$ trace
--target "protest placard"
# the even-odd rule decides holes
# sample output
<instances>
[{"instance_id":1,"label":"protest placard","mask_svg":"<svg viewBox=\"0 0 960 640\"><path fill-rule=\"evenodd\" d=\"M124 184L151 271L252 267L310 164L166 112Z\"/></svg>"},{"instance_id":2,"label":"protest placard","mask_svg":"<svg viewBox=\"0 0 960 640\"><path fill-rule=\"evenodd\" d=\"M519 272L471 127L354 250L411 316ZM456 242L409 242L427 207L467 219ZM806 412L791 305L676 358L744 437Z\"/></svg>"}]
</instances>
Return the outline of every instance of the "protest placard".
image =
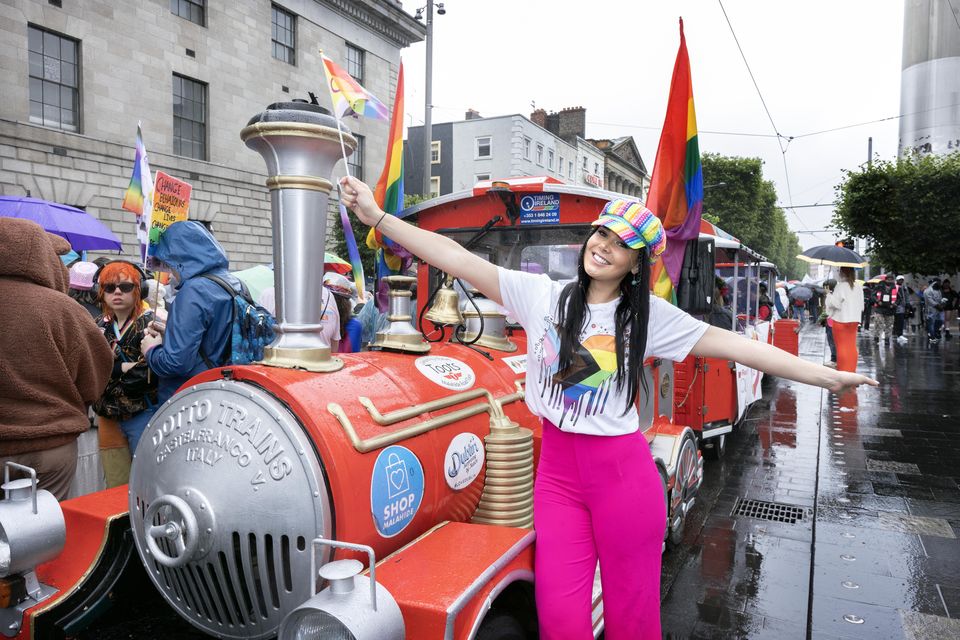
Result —
<instances>
[{"instance_id":1,"label":"protest placard","mask_svg":"<svg viewBox=\"0 0 960 640\"><path fill-rule=\"evenodd\" d=\"M192 191L192 185L157 170L154 191L153 205L149 231L149 242L147 268L153 270L162 270L162 265L152 258L162 235L171 224L188 219L189 202Z\"/></svg>"}]
</instances>

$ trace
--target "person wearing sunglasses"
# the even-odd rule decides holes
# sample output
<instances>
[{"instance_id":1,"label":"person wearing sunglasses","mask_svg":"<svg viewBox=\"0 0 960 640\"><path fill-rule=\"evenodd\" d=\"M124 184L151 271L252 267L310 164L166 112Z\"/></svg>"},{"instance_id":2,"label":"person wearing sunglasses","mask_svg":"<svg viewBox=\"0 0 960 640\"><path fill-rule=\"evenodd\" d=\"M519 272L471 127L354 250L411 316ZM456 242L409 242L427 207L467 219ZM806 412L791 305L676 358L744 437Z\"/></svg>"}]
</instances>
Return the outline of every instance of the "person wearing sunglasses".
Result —
<instances>
[{"instance_id":1,"label":"person wearing sunglasses","mask_svg":"<svg viewBox=\"0 0 960 640\"><path fill-rule=\"evenodd\" d=\"M157 405L157 378L149 369L140 352L139 344L149 323L154 319L152 311L143 309L141 288L143 272L136 265L122 260L116 260L104 266L98 274L98 299L103 313L96 321L114 352L113 371L104 393L94 405L94 410L98 414L101 455L108 487L126 483L129 476L130 454L134 452L141 436Z\"/></svg>"}]
</instances>

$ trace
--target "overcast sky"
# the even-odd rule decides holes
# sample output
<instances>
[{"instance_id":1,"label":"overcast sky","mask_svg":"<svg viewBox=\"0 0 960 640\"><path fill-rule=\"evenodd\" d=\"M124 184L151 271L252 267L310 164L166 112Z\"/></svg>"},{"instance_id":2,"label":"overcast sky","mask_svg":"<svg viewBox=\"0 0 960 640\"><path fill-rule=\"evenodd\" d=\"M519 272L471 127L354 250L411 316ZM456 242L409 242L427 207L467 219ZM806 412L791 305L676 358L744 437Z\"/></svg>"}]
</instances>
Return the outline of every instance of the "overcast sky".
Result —
<instances>
[{"instance_id":1,"label":"overcast sky","mask_svg":"<svg viewBox=\"0 0 960 640\"><path fill-rule=\"evenodd\" d=\"M769 135L775 133L717 0L594 0L587 2L532 0L447 0L445 15L434 16L433 123L461 120L467 107L477 109L484 117L518 113L529 116L532 102L549 111L571 106L586 107L587 137L598 138L632 135L647 166L652 171L679 39L678 20L682 15L691 64L701 152L763 158L765 178L775 182L781 206L832 203L844 169L855 169L866 161L868 140L872 135L875 158L892 159L897 153L898 125L897 119L794 139L787 147L786 167L776 138L708 132ZM903 11L902 0L722 0L727 13L777 130L787 137L897 116L899 112ZM423 124L425 45L421 43L404 50L407 124ZM794 231L820 230L829 225L832 207L787 209L787 220ZM804 248L834 241L832 232L798 235ZM407 1L404 9L412 13L419 4Z\"/></svg>"}]
</instances>

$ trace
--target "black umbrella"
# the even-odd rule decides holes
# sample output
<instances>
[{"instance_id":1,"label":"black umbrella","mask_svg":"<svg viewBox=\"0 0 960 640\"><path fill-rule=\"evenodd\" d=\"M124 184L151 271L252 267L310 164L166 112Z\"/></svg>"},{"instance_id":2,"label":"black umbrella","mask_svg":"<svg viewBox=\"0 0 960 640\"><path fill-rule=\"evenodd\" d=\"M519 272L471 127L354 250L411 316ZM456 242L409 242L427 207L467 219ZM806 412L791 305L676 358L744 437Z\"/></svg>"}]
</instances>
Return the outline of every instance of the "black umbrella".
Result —
<instances>
[{"instance_id":1,"label":"black umbrella","mask_svg":"<svg viewBox=\"0 0 960 640\"><path fill-rule=\"evenodd\" d=\"M813 296L813 291L808 287L804 285L799 285L788 291L788 298L800 300L806 302Z\"/></svg>"},{"instance_id":2,"label":"black umbrella","mask_svg":"<svg viewBox=\"0 0 960 640\"><path fill-rule=\"evenodd\" d=\"M846 267L861 268L869 262L854 251L841 246L833 245L822 245L808 249L796 257L799 259L811 263L828 265L838 267Z\"/></svg>"}]
</instances>

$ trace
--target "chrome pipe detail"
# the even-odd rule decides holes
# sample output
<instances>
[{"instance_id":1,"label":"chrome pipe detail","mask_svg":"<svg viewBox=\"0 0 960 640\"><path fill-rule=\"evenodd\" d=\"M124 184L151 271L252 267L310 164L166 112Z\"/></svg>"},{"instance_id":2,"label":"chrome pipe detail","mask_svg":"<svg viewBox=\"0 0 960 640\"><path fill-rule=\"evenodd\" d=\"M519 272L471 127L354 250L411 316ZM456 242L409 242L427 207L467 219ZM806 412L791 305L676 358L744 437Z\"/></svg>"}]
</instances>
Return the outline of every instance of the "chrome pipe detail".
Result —
<instances>
[{"instance_id":1,"label":"chrome pipe detail","mask_svg":"<svg viewBox=\"0 0 960 640\"><path fill-rule=\"evenodd\" d=\"M266 350L263 364L287 368L300 368L312 371L334 371L343 367L342 361L330 355L330 347L321 332L322 299L323 249L326 242L326 226L332 171L342 156L337 121L327 110L315 105L297 101L271 104L265 111L253 117L241 132L241 138L247 147L259 153L266 163L267 176L266 184L270 190L272 216L274 276L277 326L277 338ZM357 145L356 138L344 129L343 140L347 153L352 153Z\"/></svg>"}]
</instances>

